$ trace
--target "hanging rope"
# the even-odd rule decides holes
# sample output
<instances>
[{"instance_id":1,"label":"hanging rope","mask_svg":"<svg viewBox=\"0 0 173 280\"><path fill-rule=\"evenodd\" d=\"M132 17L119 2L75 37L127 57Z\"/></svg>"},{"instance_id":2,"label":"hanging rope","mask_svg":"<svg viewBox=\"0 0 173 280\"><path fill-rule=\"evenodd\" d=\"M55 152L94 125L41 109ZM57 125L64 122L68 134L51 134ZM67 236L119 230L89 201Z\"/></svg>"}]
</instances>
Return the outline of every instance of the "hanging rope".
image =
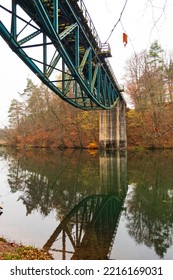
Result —
<instances>
[{"instance_id":1,"label":"hanging rope","mask_svg":"<svg viewBox=\"0 0 173 280\"><path fill-rule=\"evenodd\" d=\"M107 43L111 36L116 27L121 20L121 18L125 9L125 8L127 4L127 1L129 0L126 0L122 10L120 14L120 16L118 20L111 31L110 34L105 42L106 43Z\"/></svg>"}]
</instances>

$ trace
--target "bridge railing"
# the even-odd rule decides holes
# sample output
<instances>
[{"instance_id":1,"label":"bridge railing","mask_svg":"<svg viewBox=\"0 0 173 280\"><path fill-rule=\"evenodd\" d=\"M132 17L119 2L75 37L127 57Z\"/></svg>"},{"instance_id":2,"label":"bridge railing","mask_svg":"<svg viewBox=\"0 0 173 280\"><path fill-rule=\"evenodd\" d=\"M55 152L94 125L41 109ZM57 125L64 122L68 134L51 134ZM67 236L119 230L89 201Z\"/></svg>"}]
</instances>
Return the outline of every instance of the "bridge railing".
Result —
<instances>
[{"instance_id":1,"label":"bridge railing","mask_svg":"<svg viewBox=\"0 0 173 280\"><path fill-rule=\"evenodd\" d=\"M90 16L84 3L83 0L77 0L79 6L83 13L83 15L85 18L89 27L91 30L94 37L97 42L98 46L102 52L111 52L110 47L111 46L107 43L101 43L101 41L99 37L95 27ZM113 79L116 83L120 91L122 90L115 76L114 72L108 59L106 57L105 59L106 63Z\"/></svg>"},{"instance_id":2,"label":"bridge railing","mask_svg":"<svg viewBox=\"0 0 173 280\"><path fill-rule=\"evenodd\" d=\"M100 49L102 46L102 44L99 37L95 27L90 16L84 3L83 0L78 0L78 4L83 13L84 16L90 29L91 29L92 33L95 38L95 39L97 42Z\"/></svg>"}]
</instances>

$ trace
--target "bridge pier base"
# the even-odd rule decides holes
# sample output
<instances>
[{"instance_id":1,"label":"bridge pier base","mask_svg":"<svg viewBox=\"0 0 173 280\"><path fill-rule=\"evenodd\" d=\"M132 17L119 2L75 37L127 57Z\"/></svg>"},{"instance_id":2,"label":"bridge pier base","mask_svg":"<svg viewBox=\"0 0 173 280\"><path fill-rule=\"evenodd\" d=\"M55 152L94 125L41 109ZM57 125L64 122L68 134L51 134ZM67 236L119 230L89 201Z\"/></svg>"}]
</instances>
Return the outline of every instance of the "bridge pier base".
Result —
<instances>
[{"instance_id":1,"label":"bridge pier base","mask_svg":"<svg viewBox=\"0 0 173 280\"><path fill-rule=\"evenodd\" d=\"M99 134L99 145L101 149L111 149L109 150L116 149L123 149L127 147L126 125L126 121L125 116L126 107L125 102L121 101L122 102L119 101L114 109L110 110L104 110L100 112Z\"/></svg>"}]
</instances>

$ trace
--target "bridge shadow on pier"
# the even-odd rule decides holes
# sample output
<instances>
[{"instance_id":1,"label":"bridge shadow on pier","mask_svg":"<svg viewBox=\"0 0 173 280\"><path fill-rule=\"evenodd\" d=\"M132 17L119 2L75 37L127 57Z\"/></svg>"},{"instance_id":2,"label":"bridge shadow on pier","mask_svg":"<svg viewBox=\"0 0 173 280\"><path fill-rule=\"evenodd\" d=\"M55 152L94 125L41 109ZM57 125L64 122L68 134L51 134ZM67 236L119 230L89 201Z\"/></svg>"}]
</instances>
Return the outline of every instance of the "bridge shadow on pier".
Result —
<instances>
[{"instance_id":1,"label":"bridge shadow on pier","mask_svg":"<svg viewBox=\"0 0 173 280\"><path fill-rule=\"evenodd\" d=\"M119 155L107 154L100 155L100 193L91 195L83 199L74 207L71 210L60 223L44 245L43 248L51 253L62 253L62 259L66 259L67 254L71 256L71 259L79 260L86 259L94 260L103 259L109 259L109 258L116 234L127 190L126 173L126 156L118 154Z\"/></svg>"}]
</instances>

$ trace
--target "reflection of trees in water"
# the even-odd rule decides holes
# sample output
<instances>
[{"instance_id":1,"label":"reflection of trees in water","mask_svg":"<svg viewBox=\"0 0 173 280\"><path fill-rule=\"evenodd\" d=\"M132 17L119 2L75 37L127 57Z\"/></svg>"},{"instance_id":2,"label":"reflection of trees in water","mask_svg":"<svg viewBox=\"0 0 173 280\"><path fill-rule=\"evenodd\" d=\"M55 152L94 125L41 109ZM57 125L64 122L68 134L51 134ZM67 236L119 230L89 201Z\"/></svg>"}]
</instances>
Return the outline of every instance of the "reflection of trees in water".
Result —
<instances>
[{"instance_id":1,"label":"reflection of trees in water","mask_svg":"<svg viewBox=\"0 0 173 280\"><path fill-rule=\"evenodd\" d=\"M114 155L107 157L102 156L102 164L103 170L102 175L102 179L99 178L100 172L99 160L98 155L93 156L89 155L87 151L82 152L78 151L71 153L67 151L65 153L57 152L54 154L44 151L36 151L33 153L14 153L9 159L9 172L8 179L12 192L20 192L20 199L26 207L28 215L34 210L40 211L44 215L48 215L52 209L56 209L59 221L61 221L57 228L46 243L45 248L50 249L51 245L58 240L62 241L62 249L59 250L65 255L68 250L69 241L73 248L73 259L85 259L89 258L98 259L108 258L109 252L112 245L112 241L116 231L126 192L126 183L125 176L121 177L121 168L126 175L126 169L124 166L126 162L123 158L118 158ZM122 160L124 164L120 164Z\"/></svg>"},{"instance_id":2,"label":"reflection of trees in water","mask_svg":"<svg viewBox=\"0 0 173 280\"><path fill-rule=\"evenodd\" d=\"M21 193L20 198L26 206L27 214L29 214L35 209L39 210L45 217L53 208L57 210L59 218L62 218L80 199L97 191L93 186L98 187L99 175L98 167L96 158L92 158L87 152L74 151L74 152L47 151L31 150L33 151L22 153L13 151L13 155L9 159L9 168L8 181L12 192L20 191Z\"/></svg>"},{"instance_id":3,"label":"reflection of trees in water","mask_svg":"<svg viewBox=\"0 0 173 280\"><path fill-rule=\"evenodd\" d=\"M129 171L129 180L132 184L126 202L127 212L126 210L127 225L129 233L139 244L143 243L148 247L153 247L157 255L162 259L168 248L173 244L172 234L173 236L173 179L171 170L173 165L172 151L169 155L159 151L153 153L151 158L151 153L142 155L141 154L130 156L128 161L130 166Z\"/></svg>"}]
</instances>

